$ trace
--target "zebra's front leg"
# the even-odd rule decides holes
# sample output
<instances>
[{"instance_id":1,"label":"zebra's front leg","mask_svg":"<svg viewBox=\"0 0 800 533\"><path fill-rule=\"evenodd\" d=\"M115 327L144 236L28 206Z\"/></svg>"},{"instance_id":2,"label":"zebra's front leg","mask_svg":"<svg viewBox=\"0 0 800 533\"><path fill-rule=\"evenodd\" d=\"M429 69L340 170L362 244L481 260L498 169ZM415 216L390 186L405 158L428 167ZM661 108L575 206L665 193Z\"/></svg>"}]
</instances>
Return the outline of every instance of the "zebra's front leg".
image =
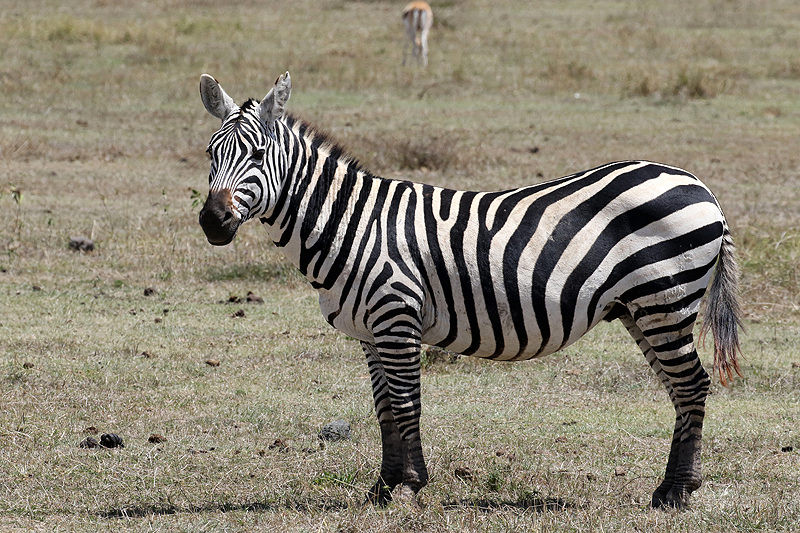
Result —
<instances>
[{"instance_id":1,"label":"zebra's front leg","mask_svg":"<svg viewBox=\"0 0 800 533\"><path fill-rule=\"evenodd\" d=\"M393 489L402 482L404 458L404 453L401 436L392 412L388 386L383 366L376 348L373 344L361 342L366 357L371 379L375 409L380 427L382 447L382 460L379 478L366 495L366 502L376 505L383 506L391 502Z\"/></svg>"},{"instance_id":2,"label":"zebra's front leg","mask_svg":"<svg viewBox=\"0 0 800 533\"><path fill-rule=\"evenodd\" d=\"M392 500L392 492L399 486L397 497L402 503L413 503L417 492L428 483L428 475L422 451L419 429L420 405L420 377L419 342L415 341L416 349L398 350L397 338L392 343L387 343L379 350L380 344L362 343L369 367L377 417L380 425L382 442L382 461L379 479L367 493L367 502L379 505L385 505Z\"/></svg>"}]
</instances>

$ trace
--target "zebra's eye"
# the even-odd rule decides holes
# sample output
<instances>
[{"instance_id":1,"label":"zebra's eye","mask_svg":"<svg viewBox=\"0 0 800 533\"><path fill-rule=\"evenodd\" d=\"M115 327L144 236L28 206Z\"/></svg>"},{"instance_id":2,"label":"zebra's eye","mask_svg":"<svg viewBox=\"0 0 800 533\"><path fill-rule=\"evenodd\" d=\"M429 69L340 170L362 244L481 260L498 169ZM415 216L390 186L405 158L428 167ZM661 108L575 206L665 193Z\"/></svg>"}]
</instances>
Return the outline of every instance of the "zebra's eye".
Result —
<instances>
[{"instance_id":1,"label":"zebra's eye","mask_svg":"<svg viewBox=\"0 0 800 533\"><path fill-rule=\"evenodd\" d=\"M265 152L263 149L258 149L253 152L252 159L258 161L263 161L264 156Z\"/></svg>"}]
</instances>

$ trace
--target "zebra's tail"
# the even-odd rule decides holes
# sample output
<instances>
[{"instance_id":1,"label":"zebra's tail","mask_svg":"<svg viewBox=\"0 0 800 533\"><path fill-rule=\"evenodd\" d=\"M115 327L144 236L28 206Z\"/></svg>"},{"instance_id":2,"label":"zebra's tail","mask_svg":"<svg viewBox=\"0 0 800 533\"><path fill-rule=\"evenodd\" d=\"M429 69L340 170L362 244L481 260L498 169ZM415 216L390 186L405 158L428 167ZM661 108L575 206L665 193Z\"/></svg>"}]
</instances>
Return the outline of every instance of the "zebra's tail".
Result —
<instances>
[{"instance_id":1,"label":"zebra's tail","mask_svg":"<svg viewBox=\"0 0 800 533\"><path fill-rule=\"evenodd\" d=\"M714 371L719 375L721 383L725 386L734 379L734 372L741 377L738 357L741 353L738 332L739 328L743 328L741 306L738 293L738 282L739 270L735 257L735 248L731 234L725 224L721 248L714 277L708 293L705 311L705 316L700 333L700 340L711 330L714 340Z\"/></svg>"}]
</instances>

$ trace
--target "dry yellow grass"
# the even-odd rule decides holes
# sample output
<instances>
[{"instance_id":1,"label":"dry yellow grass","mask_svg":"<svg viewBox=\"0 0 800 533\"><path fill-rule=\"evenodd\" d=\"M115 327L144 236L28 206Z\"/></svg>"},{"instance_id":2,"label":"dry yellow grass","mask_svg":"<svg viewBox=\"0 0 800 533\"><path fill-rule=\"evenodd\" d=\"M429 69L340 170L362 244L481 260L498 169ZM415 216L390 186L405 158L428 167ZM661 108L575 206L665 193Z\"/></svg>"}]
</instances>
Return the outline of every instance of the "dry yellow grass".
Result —
<instances>
[{"instance_id":1,"label":"dry yellow grass","mask_svg":"<svg viewBox=\"0 0 800 533\"><path fill-rule=\"evenodd\" d=\"M795 1L676 1L431 1L435 14L428 69L402 68L401 6L389 1L302 0L290 3L161 1L144 3L0 0L0 492L0 530L231 531L261 529L295 531L793 531L800 518L799 426L800 162L800 15ZM197 87L201 72L214 74L237 100L263 96L278 74L289 69L296 85L289 108L330 132L373 172L460 188L497 189L541 181L617 159L644 158L682 166L708 183L720 199L739 246L748 326L743 379L730 389L716 388L710 400L704 453L706 482L687 513L654 512L644 505L662 472L671 433L672 407L625 333L616 325L604 326L563 354L531 364L501 365L466 359L428 365L424 379L423 439L432 474L421 511L361 509L362 493L377 474L379 438L359 346L329 328L318 314L315 294L282 259L258 226L246 226L230 247L210 248L197 224L192 191L206 192L205 144L216 125L200 104ZM332 418L346 418L353 426L354 440L319 449L315 432ZM124 450L78 449L88 426L123 435ZM73 234L94 238L96 251L76 254L67 247ZM265 299L264 305L220 303L251 290ZM149 444L150 433L163 434L167 442Z\"/></svg>"}]
</instances>

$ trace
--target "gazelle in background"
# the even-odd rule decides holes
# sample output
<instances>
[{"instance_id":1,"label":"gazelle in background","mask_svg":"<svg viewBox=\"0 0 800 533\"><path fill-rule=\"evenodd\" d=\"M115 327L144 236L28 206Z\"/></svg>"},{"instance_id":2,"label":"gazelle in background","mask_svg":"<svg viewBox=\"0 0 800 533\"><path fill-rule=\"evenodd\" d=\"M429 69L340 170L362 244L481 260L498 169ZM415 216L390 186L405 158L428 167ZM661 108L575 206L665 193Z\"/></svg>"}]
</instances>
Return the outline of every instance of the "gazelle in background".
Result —
<instances>
[{"instance_id":1,"label":"gazelle in background","mask_svg":"<svg viewBox=\"0 0 800 533\"><path fill-rule=\"evenodd\" d=\"M427 66L428 47L427 40L428 34L433 22L433 17L431 8L427 2L423 1L413 1L406 6L403 11L402 16L405 28L406 38L403 51L403 66L406 62L408 45L410 42L412 46L412 55L417 58L421 62L423 66Z\"/></svg>"}]
</instances>

